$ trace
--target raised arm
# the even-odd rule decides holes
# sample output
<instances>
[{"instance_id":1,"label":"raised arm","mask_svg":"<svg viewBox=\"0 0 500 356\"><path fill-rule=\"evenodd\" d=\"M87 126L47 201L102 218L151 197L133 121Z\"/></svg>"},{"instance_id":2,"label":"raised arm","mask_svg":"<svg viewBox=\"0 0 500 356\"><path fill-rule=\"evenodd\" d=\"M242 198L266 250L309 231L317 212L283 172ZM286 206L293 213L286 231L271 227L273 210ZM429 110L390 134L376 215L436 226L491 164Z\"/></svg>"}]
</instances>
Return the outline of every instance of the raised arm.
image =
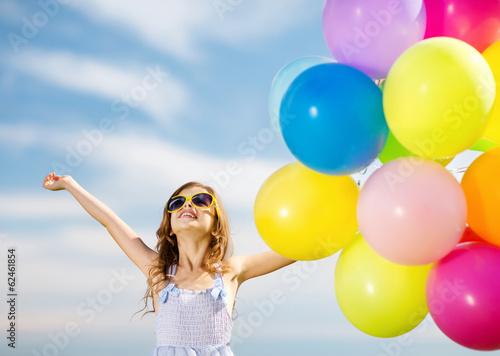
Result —
<instances>
[{"instance_id":1,"label":"raised arm","mask_svg":"<svg viewBox=\"0 0 500 356\"><path fill-rule=\"evenodd\" d=\"M89 214L105 227L113 238L130 259L137 265L146 276L148 276L152 261L157 257L157 253L146 245L129 226L118 217L112 210L81 187L71 176L65 175L62 176L51 173L45 177L43 184L44 188L55 191L64 189L71 193L74 197Z\"/></svg>"},{"instance_id":2,"label":"raised arm","mask_svg":"<svg viewBox=\"0 0 500 356\"><path fill-rule=\"evenodd\" d=\"M237 275L239 285L240 284L249 279L264 275L296 262L295 260L292 260L282 256L273 251L267 251L269 252L246 256L235 256L230 258L230 264Z\"/></svg>"}]
</instances>

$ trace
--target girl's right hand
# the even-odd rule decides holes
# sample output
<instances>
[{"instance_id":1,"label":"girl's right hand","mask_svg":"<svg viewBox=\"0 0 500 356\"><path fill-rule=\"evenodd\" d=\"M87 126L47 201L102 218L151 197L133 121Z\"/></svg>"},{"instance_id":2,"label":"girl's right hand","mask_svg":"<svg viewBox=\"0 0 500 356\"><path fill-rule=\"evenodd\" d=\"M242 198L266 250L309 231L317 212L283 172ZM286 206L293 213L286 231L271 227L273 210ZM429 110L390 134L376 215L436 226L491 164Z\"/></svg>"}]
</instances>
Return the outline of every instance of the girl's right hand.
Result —
<instances>
[{"instance_id":1,"label":"girl's right hand","mask_svg":"<svg viewBox=\"0 0 500 356\"><path fill-rule=\"evenodd\" d=\"M72 179L71 176L67 175L57 175L56 176L54 172L46 176L43 183L43 187L49 190L56 191L66 189L66 185L68 181Z\"/></svg>"}]
</instances>

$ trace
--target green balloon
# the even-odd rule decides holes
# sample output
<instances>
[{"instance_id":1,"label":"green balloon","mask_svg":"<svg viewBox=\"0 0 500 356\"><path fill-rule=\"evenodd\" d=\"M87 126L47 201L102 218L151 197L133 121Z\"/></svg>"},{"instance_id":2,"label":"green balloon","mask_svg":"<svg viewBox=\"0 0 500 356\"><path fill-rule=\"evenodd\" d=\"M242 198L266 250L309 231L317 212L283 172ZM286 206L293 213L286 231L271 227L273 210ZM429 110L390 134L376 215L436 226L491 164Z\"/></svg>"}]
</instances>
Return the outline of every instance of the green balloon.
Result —
<instances>
[{"instance_id":1,"label":"green balloon","mask_svg":"<svg viewBox=\"0 0 500 356\"><path fill-rule=\"evenodd\" d=\"M389 132L388 138L384 147L378 158L382 163L386 163L392 160L402 157L417 156L414 154L399 143L392 133L393 132Z\"/></svg>"},{"instance_id":2,"label":"green balloon","mask_svg":"<svg viewBox=\"0 0 500 356\"><path fill-rule=\"evenodd\" d=\"M419 157L407 149L397 140L391 132L389 132L388 138L384 147L378 158L384 164L392 160L403 157ZM447 165L454 157L453 155L452 157L438 158L432 160L442 165L443 167Z\"/></svg>"},{"instance_id":3,"label":"green balloon","mask_svg":"<svg viewBox=\"0 0 500 356\"><path fill-rule=\"evenodd\" d=\"M497 143L488 139L484 138L482 138L476 142L470 149L470 150L481 151L479 152L484 152L499 145L499 143Z\"/></svg>"}]
</instances>

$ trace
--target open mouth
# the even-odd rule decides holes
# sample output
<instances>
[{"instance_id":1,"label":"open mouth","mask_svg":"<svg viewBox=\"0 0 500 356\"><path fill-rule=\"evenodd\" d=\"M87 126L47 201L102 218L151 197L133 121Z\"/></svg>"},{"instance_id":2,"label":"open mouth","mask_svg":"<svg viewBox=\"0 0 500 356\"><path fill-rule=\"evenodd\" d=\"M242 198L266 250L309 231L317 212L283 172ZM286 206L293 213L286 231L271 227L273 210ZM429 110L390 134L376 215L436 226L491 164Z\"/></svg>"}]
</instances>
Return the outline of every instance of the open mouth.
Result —
<instances>
[{"instance_id":1,"label":"open mouth","mask_svg":"<svg viewBox=\"0 0 500 356\"><path fill-rule=\"evenodd\" d=\"M191 210L187 210L180 213L179 218L184 218L197 219L197 218L196 214L192 211Z\"/></svg>"}]
</instances>

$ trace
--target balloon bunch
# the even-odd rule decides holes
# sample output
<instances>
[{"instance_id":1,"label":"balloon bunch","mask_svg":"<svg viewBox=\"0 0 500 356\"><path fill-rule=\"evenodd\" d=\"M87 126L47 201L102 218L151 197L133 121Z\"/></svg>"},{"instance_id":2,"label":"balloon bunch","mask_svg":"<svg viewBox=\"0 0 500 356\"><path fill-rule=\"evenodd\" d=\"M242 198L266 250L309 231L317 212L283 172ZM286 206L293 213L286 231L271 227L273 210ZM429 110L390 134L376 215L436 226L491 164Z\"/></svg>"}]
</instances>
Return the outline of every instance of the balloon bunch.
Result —
<instances>
[{"instance_id":1,"label":"balloon bunch","mask_svg":"<svg viewBox=\"0 0 500 356\"><path fill-rule=\"evenodd\" d=\"M269 108L273 124L298 162L282 167L264 182L257 196L254 211L256 225L263 239L272 249L286 257L299 260L314 260L330 256L343 248L335 270L335 293L343 313L352 324L365 333L379 337L395 337L412 330L430 313L437 325L449 338L466 347L479 350L500 350L500 146L500 90L496 91L496 81L500 80L500 1L489 0L326 0L323 11L323 33L333 58L303 57L286 64L274 78L269 99ZM460 183L445 167L453 157L468 149L484 151L467 169ZM383 163L368 179L361 190L350 175L366 168L377 158Z\"/></svg>"}]
</instances>

